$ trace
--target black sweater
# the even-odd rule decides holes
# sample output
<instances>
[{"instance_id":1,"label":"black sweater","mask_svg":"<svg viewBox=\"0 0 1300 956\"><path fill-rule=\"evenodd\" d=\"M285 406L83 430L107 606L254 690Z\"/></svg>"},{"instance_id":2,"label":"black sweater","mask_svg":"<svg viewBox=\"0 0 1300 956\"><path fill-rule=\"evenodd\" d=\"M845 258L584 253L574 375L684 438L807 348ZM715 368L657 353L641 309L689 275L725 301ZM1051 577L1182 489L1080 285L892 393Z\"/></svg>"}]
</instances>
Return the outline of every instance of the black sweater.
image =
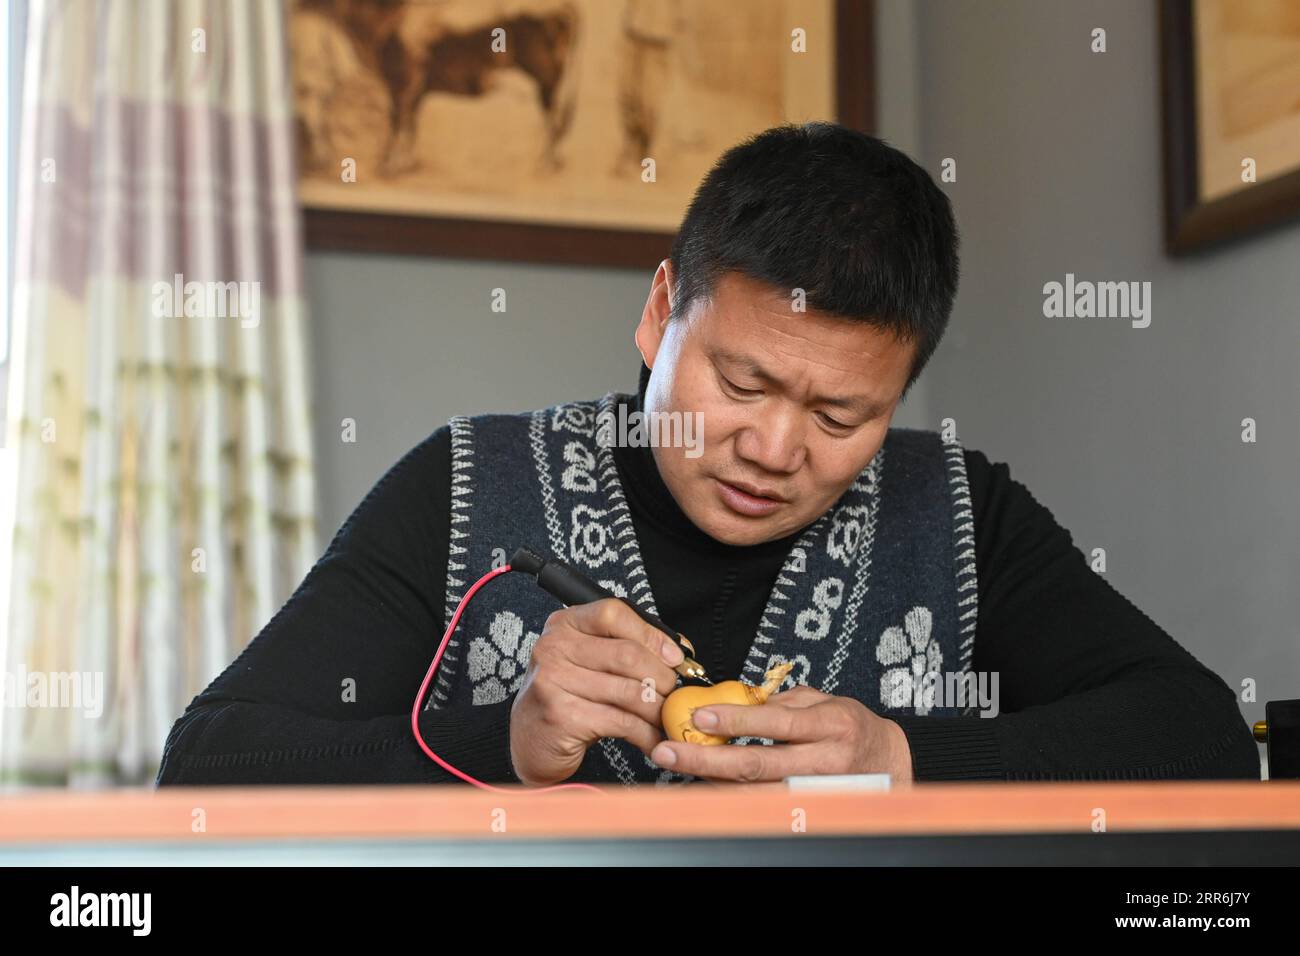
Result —
<instances>
[{"instance_id":1,"label":"black sweater","mask_svg":"<svg viewBox=\"0 0 1300 956\"><path fill-rule=\"evenodd\" d=\"M909 741L916 780L1260 778L1259 753L1230 688L1096 573L1047 509L1009 475L1008 467L969 449L965 454L975 520L979 606L972 670L999 672L1001 713L995 717L895 717ZM450 433L443 425L390 468L356 509L287 603L225 671L191 703L169 733L157 784L282 784L458 782L421 752L411 733L409 712L442 635L449 533ZM794 536L749 547L720 544L691 523L663 484L649 447L614 449L659 615L692 638L702 663L715 680L737 678L764 605ZM438 756L481 781L518 783L510 762L508 736L512 696L498 704L421 712L421 735ZM642 364L638 401L642 400L648 371Z\"/></svg>"}]
</instances>

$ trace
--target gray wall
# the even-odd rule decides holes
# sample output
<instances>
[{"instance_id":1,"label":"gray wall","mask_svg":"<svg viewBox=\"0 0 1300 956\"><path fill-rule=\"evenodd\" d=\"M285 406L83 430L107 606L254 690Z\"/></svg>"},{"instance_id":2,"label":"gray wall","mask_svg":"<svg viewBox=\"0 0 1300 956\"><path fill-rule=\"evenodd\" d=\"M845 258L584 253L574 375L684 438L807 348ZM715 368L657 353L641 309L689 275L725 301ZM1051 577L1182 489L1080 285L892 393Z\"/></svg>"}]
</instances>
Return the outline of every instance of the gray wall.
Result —
<instances>
[{"instance_id":1,"label":"gray wall","mask_svg":"<svg viewBox=\"0 0 1300 956\"><path fill-rule=\"evenodd\" d=\"M1106 548L1111 582L1232 686L1254 677L1261 703L1241 705L1248 718L1263 718L1262 700L1300 697L1300 511L1295 502L1300 453L1300 375L1300 224L1191 260L1170 260L1162 251L1160 123L1155 3L930 2L918 8L922 159L933 172L945 156L958 159L958 182L948 185L964 237L963 279L952 327L928 374L930 414L957 420L961 440L1005 462L1070 531L1083 552ZM1063 281L1067 271L1081 279L1150 280L1154 317L1146 330L1115 319L1044 319L1043 283ZM1108 53L1089 53L1089 32L1100 25L1108 32ZM1241 443L1241 420L1258 421L1258 444Z\"/></svg>"},{"instance_id":2,"label":"gray wall","mask_svg":"<svg viewBox=\"0 0 1300 956\"><path fill-rule=\"evenodd\" d=\"M566 400L636 388L640 360L632 339L653 273L450 260L338 254L309 254L307 272L311 302L321 529L326 540L381 474L406 451L457 414L527 410ZM340 423L345 418L356 419L356 443L342 443ZM506 290L506 313L490 310L493 288Z\"/></svg>"}]
</instances>

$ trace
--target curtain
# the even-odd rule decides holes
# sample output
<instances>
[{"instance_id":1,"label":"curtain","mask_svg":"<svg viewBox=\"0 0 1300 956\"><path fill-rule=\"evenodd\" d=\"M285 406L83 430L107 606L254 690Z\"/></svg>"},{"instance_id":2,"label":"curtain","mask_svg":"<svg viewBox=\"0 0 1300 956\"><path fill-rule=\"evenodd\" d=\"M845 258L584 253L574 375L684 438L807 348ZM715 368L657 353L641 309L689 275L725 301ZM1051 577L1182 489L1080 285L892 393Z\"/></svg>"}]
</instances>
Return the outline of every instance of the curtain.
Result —
<instances>
[{"instance_id":1,"label":"curtain","mask_svg":"<svg viewBox=\"0 0 1300 956\"><path fill-rule=\"evenodd\" d=\"M292 592L316 556L308 365L284 9L266 0L30 0L19 133L11 375L7 435L18 465L8 613L0 649L9 695L0 712L0 782L10 785L97 786L152 782L169 728L191 698L222 670Z\"/></svg>"}]
</instances>

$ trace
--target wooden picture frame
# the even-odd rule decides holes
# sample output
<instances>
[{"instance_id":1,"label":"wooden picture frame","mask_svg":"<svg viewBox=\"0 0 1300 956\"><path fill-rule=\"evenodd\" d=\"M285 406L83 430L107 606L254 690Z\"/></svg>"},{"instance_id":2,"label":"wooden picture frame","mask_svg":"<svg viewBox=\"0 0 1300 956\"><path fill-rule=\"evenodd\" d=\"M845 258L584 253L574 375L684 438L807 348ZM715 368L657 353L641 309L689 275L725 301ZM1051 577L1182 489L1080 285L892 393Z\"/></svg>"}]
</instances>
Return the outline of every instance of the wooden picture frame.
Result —
<instances>
[{"instance_id":1,"label":"wooden picture frame","mask_svg":"<svg viewBox=\"0 0 1300 956\"><path fill-rule=\"evenodd\" d=\"M1205 184L1205 116L1203 58L1198 56L1198 30L1203 44L1208 25L1197 20L1199 0L1161 0L1159 11L1166 248L1170 255L1180 256L1217 246L1226 242L1277 227L1300 216L1300 151L1279 163L1284 151L1274 149L1268 159L1270 164L1290 171L1266 177L1265 162L1257 158L1259 180L1225 192L1221 187L1209 196ZM1227 172L1227 162L1219 162L1216 173L1221 179ZM1238 0L1233 13L1240 13L1250 0Z\"/></svg>"},{"instance_id":2,"label":"wooden picture frame","mask_svg":"<svg viewBox=\"0 0 1300 956\"><path fill-rule=\"evenodd\" d=\"M306 246L315 250L352 251L602 266L652 268L669 253L674 232L563 225L317 208L304 204L303 217ZM868 133L875 129L874 0L833 0L835 35L834 91L837 121Z\"/></svg>"}]
</instances>

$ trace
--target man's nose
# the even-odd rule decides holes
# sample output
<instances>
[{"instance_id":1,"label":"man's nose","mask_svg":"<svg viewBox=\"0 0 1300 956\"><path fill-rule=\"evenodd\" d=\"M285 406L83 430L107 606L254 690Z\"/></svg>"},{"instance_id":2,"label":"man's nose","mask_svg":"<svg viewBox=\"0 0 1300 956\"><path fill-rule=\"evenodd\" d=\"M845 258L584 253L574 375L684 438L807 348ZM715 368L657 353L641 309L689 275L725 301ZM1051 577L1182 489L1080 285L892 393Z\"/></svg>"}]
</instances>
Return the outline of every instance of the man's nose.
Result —
<instances>
[{"instance_id":1,"label":"man's nose","mask_svg":"<svg viewBox=\"0 0 1300 956\"><path fill-rule=\"evenodd\" d=\"M762 411L750 425L743 429L738 438L736 448L738 456L769 473L794 473L801 466L805 452L804 430L805 422L797 409L779 408Z\"/></svg>"}]
</instances>

